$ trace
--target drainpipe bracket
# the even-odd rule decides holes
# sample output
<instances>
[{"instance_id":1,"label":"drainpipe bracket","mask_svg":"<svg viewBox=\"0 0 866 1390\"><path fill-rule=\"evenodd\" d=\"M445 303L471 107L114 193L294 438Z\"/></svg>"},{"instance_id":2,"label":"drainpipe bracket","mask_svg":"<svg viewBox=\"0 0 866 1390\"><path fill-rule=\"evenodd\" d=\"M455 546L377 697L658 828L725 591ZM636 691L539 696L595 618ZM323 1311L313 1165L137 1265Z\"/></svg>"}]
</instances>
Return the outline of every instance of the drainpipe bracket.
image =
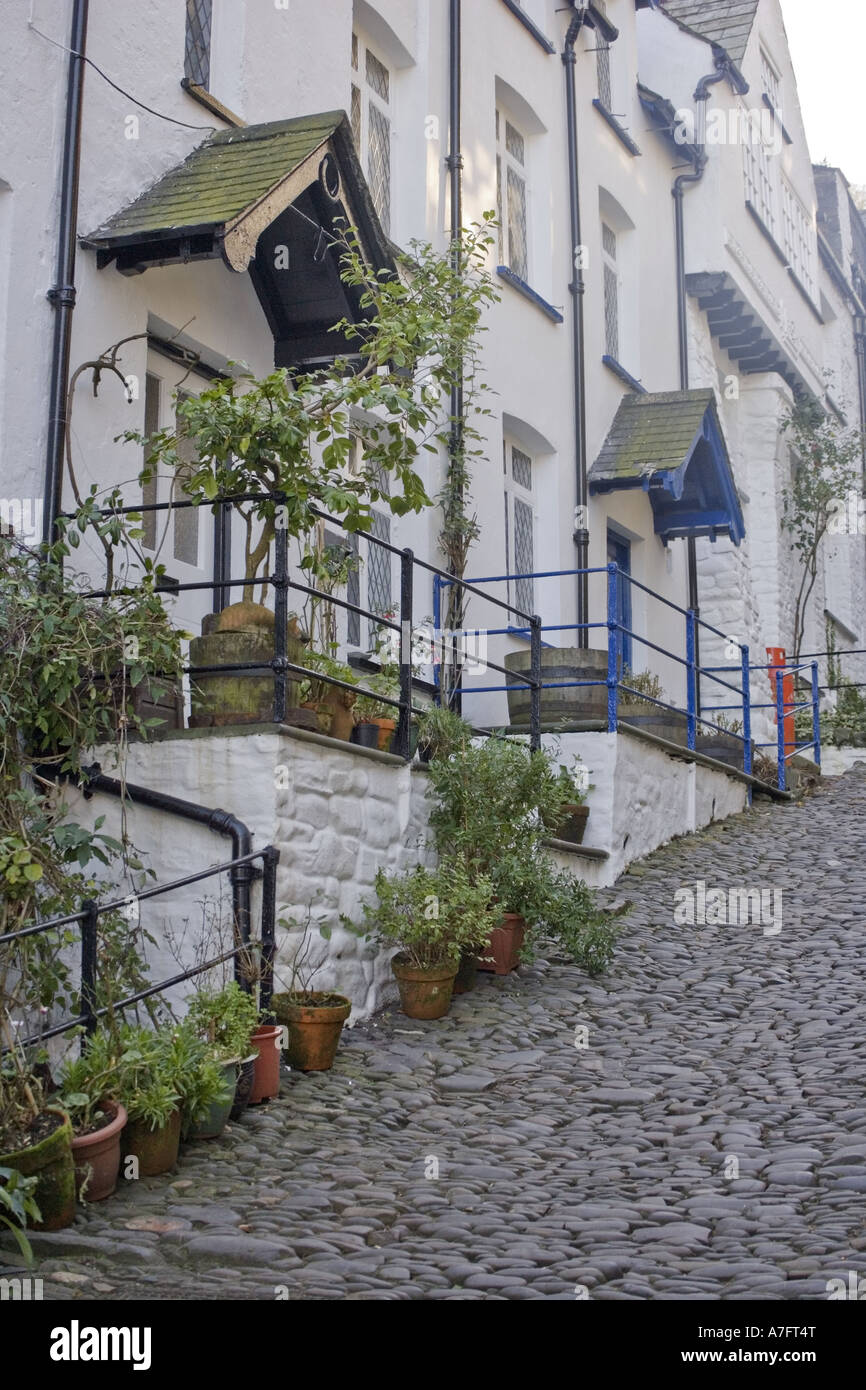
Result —
<instances>
[{"instance_id":1,"label":"drainpipe bracket","mask_svg":"<svg viewBox=\"0 0 866 1390\"><path fill-rule=\"evenodd\" d=\"M46 293L46 297L52 305L56 306L74 308L76 301L76 290L74 285L55 285L49 288Z\"/></svg>"}]
</instances>

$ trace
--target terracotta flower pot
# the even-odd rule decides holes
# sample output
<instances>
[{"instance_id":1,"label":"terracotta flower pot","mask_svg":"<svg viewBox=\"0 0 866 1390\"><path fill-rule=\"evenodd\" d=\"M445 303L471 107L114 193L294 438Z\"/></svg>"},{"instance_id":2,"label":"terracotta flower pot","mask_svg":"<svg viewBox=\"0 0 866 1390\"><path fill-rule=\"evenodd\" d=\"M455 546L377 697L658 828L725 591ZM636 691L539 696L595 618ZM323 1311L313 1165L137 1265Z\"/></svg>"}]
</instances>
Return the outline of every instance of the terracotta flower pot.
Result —
<instances>
[{"instance_id":1,"label":"terracotta flower pot","mask_svg":"<svg viewBox=\"0 0 866 1390\"><path fill-rule=\"evenodd\" d=\"M279 994L272 996L271 1006L279 1023L288 1029L287 1060L292 1069L306 1072L330 1069L334 1060L343 1026L351 1011L351 1002L342 996L323 992L312 992L306 996Z\"/></svg>"},{"instance_id":2,"label":"terracotta flower pot","mask_svg":"<svg viewBox=\"0 0 866 1390\"><path fill-rule=\"evenodd\" d=\"M379 718L374 721L378 728L379 732L377 745L380 751L390 751L391 743L396 727L396 720L387 718Z\"/></svg>"},{"instance_id":3,"label":"terracotta flower pot","mask_svg":"<svg viewBox=\"0 0 866 1390\"><path fill-rule=\"evenodd\" d=\"M68 1116L56 1107L48 1107L37 1121L37 1125L47 1114L56 1120L54 1129L29 1147L5 1154L0 1154L0 1167L14 1168L24 1176L39 1176L35 1196L41 1214L41 1222L33 1224L32 1229L44 1231L58 1230L71 1224L75 1214L75 1169L71 1152L72 1132Z\"/></svg>"},{"instance_id":4,"label":"terracotta flower pot","mask_svg":"<svg viewBox=\"0 0 866 1390\"><path fill-rule=\"evenodd\" d=\"M187 1136L188 1140L205 1140L219 1137L225 1127L235 1102L235 1091L240 1065L236 1060L225 1064L222 1069L227 1085L230 1089L227 1099L221 1102L214 1102L205 1117L191 1125Z\"/></svg>"},{"instance_id":5,"label":"terracotta flower pot","mask_svg":"<svg viewBox=\"0 0 866 1390\"><path fill-rule=\"evenodd\" d=\"M238 1079L235 1089L234 1098L229 1114L229 1121L237 1120L247 1108L255 1079L255 1066L257 1055L255 1053L240 1061Z\"/></svg>"},{"instance_id":6,"label":"terracotta flower pot","mask_svg":"<svg viewBox=\"0 0 866 1390\"><path fill-rule=\"evenodd\" d=\"M500 975L508 975L519 964L519 952L524 940L526 928L525 918L517 914L504 913L501 924L491 930L489 941L479 954L477 969Z\"/></svg>"},{"instance_id":7,"label":"terracotta flower pot","mask_svg":"<svg viewBox=\"0 0 866 1390\"><path fill-rule=\"evenodd\" d=\"M98 1130L81 1136L73 1136L71 1148L75 1167L77 1194L80 1201L91 1202L103 1200L112 1194L116 1189L121 1157L121 1134L127 1122L127 1112L120 1102L106 1101L103 1108L112 1117L109 1123Z\"/></svg>"},{"instance_id":8,"label":"terracotta flower pot","mask_svg":"<svg viewBox=\"0 0 866 1390\"><path fill-rule=\"evenodd\" d=\"M454 981L453 994L459 994L470 992L475 988L478 964L477 956L472 952L463 952L461 956L457 974Z\"/></svg>"},{"instance_id":9,"label":"terracotta flower pot","mask_svg":"<svg viewBox=\"0 0 866 1390\"><path fill-rule=\"evenodd\" d=\"M400 954L391 959L392 970L398 983L402 1011L410 1018L432 1020L444 1016L449 1010L458 967L456 963L448 963L424 969L409 965Z\"/></svg>"},{"instance_id":10,"label":"terracotta flower pot","mask_svg":"<svg viewBox=\"0 0 866 1390\"><path fill-rule=\"evenodd\" d=\"M138 1177L156 1176L175 1166L178 1156L181 1126L181 1110L176 1108L163 1127L154 1130L143 1120L129 1120L125 1128L123 1146L125 1155L138 1159Z\"/></svg>"},{"instance_id":11,"label":"terracotta flower pot","mask_svg":"<svg viewBox=\"0 0 866 1390\"><path fill-rule=\"evenodd\" d=\"M253 1084L249 1099L250 1106L276 1097L279 1093L279 1072L281 1052L281 1027L276 1025L260 1025L252 1034L250 1040L251 1047L256 1053Z\"/></svg>"}]
</instances>

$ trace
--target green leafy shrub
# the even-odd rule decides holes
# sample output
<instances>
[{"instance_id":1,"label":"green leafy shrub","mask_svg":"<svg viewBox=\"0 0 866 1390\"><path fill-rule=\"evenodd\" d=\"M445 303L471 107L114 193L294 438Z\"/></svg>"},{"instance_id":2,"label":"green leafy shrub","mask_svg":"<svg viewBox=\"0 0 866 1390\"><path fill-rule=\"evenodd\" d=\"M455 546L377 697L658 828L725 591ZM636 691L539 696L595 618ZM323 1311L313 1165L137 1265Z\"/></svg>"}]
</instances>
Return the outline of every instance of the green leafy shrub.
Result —
<instances>
[{"instance_id":1,"label":"green leafy shrub","mask_svg":"<svg viewBox=\"0 0 866 1390\"><path fill-rule=\"evenodd\" d=\"M186 1018L194 1032L210 1045L217 1060L223 1062L245 1059L250 1053L250 1036L259 1023L260 1014L253 995L241 989L237 982L232 981L218 992L201 991L191 999Z\"/></svg>"},{"instance_id":2,"label":"green leafy shrub","mask_svg":"<svg viewBox=\"0 0 866 1390\"><path fill-rule=\"evenodd\" d=\"M411 965L422 970L450 963L457 964L463 951L481 949L501 915L491 906L491 880L473 873L465 860L446 857L434 871L420 866L398 873L388 874L380 870L376 879L377 902L363 907L366 931L385 947L397 947Z\"/></svg>"},{"instance_id":3,"label":"green leafy shrub","mask_svg":"<svg viewBox=\"0 0 866 1390\"><path fill-rule=\"evenodd\" d=\"M27 1224L41 1220L41 1215L35 1196L35 1192L39 1182L39 1174L26 1177L16 1170L0 1166L0 1223L11 1231L27 1264L32 1264L33 1258L32 1248L24 1230Z\"/></svg>"}]
</instances>

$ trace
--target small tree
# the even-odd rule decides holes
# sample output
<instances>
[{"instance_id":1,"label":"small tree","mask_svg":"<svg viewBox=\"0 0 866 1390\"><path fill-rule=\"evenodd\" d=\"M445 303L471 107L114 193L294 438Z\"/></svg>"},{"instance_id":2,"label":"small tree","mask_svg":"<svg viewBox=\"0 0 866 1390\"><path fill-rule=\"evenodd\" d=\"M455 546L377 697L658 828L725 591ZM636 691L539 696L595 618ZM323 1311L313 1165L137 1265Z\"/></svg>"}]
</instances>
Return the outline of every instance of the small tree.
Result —
<instances>
[{"instance_id":1,"label":"small tree","mask_svg":"<svg viewBox=\"0 0 866 1390\"><path fill-rule=\"evenodd\" d=\"M792 535L792 547L799 560L802 570L795 603L793 645L793 662L798 662L804 636L808 603L816 582L821 546L834 518L843 508L860 475L863 441L859 431L843 429L814 402L802 401L783 422L795 457L792 485L783 492L783 527Z\"/></svg>"}]
</instances>

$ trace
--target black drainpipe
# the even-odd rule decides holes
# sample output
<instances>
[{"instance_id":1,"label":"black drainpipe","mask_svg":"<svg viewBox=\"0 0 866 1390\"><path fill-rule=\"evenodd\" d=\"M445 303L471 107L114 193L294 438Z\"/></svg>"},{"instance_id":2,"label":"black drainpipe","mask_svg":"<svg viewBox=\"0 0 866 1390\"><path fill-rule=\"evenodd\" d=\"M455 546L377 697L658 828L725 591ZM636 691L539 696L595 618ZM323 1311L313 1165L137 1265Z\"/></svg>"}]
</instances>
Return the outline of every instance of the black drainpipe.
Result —
<instances>
[{"instance_id":1,"label":"black drainpipe","mask_svg":"<svg viewBox=\"0 0 866 1390\"><path fill-rule=\"evenodd\" d=\"M687 174L681 174L675 179L672 190L675 206L675 231L680 390L689 390L687 303L685 276L685 251L683 202L685 187L701 182L708 160L705 145L705 110L699 111L697 148L694 160L694 172ZM696 547L695 537L687 537L688 601L697 619L700 615ZM719 57L713 71L700 80L694 94L694 99L701 107L708 101L711 87L729 76L729 59ZM695 624L695 662L700 667L700 632ZM700 677L696 679L697 712L701 712Z\"/></svg>"},{"instance_id":2,"label":"black drainpipe","mask_svg":"<svg viewBox=\"0 0 866 1390\"><path fill-rule=\"evenodd\" d=\"M72 320L75 297L74 286L84 74L89 0L74 0L71 25L63 152L62 157L56 279L46 296L55 309L49 396L48 435L43 498L43 543L53 542L55 521L62 507L66 418Z\"/></svg>"},{"instance_id":3,"label":"black drainpipe","mask_svg":"<svg viewBox=\"0 0 866 1390\"><path fill-rule=\"evenodd\" d=\"M572 347L576 502L573 537L577 553L577 568L585 571L588 566L588 498L586 446L584 321L583 309L585 288L582 268L581 239L575 75L576 62L575 43L587 16L585 9L575 13L569 24L561 57L565 68L569 193L571 244L570 248L571 270L569 289L572 299ZM577 596L577 623L588 623L588 574L578 575ZM578 627L577 646L583 650L589 646L589 633L585 627Z\"/></svg>"},{"instance_id":4,"label":"black drainpipe","mask_svg":"<svg viewBox=\"0 0 866 1390\"><path fill-rule=\"evenodd\" d=\"M463 162L461 138L461 49L462 27L461 0L450 0L449 9L449 147L445 162L449 172L450 192L450 231L452 267L459 273L462 261L462 231L463 227L462 176ZM463 445L464 400L462 362L458 367L450 390L449 467L451 473L460 466ZM457 669L457 638L452 649L454 689L450 691L452 706L459 713L462 704ZM462 592L452 588L449 592L459 603L458 613L463 613Z\"/></svg>"},{"instance_id":5,"label":"black drainpipe","mask_svg":"<svg viewBox=\"0 0 866 1390\"><path fill-rule=\"evenodd\" d=\"M97 763L83 770L80 784L84 795L88 800L96 791L131 801L197 823L215 832L231 838L233 860L252 854L252 833L247 825L230 812L197 804L158 791L119 781L102 774ZM240 941L247 944L250 940L251 920L251 884L257 872L251 863L233 867L229 872L232 889L233 911ZM38 768L41 775L56 781L57 773L54 768ZM249 989L249 982L242 978L240 984Z\"/></svg>"}]
</instances>

